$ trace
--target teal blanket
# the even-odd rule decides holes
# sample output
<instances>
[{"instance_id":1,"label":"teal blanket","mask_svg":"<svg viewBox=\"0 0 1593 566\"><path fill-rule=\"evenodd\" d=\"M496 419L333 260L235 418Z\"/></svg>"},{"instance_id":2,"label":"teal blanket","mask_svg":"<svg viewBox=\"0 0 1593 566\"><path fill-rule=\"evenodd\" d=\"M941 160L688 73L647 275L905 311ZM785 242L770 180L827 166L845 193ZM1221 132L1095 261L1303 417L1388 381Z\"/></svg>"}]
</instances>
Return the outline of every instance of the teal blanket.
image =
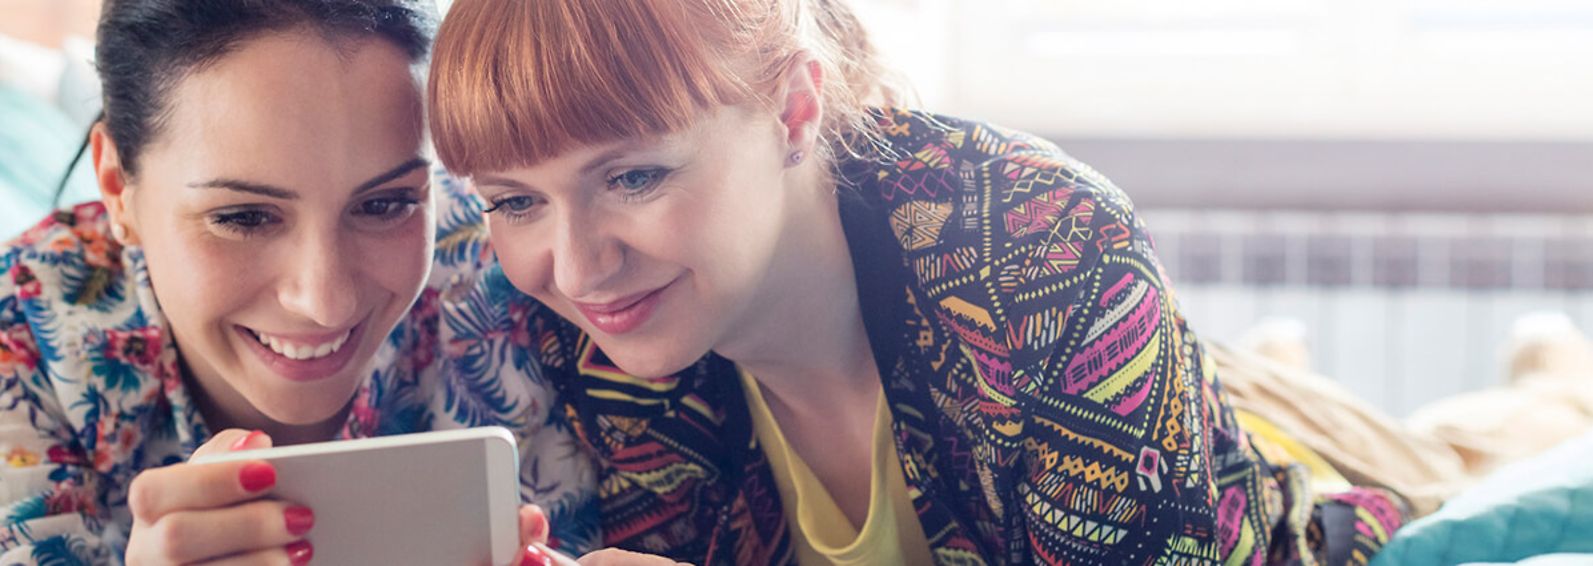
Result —
<instances>
[{"instance_id":1,"label":"teal blanket","mask_svg":"<svg viewBox=\"0 0 1593 566\"><path fill-rule=\"evenodd\" d=\"M1373 561L1372 566L1412 566L1524 562L1532 565L1593 564L1593 433L1565 443L1538 457L1507 467L1444 505L1438 512L1405 526Z\"/></svg>"},{"instance_id":2,"label":"teal blanket","mask_svg":"<svg viewBox=\"0 0 1593 566\"><path fill-rule=\"evenodd\" d=\"M58 109L28 94L0 85L0 241L7 240L39 221L49 212L52 198L62 175L86 133L74 124ZM85 163L79 164L62 202L66 205L98 198L85 155Z\"/></svg>"}]
</instances>

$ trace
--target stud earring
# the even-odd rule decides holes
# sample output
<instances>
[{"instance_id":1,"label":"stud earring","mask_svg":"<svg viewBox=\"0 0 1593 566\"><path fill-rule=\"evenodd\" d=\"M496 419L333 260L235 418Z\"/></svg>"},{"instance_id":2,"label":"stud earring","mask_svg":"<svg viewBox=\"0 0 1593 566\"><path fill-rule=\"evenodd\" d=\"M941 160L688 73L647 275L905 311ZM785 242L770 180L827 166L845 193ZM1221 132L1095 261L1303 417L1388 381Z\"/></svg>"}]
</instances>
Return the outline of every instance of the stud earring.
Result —
<instances>
[{"instance_id":1,"label":"stud earring","mask_svg":"<svg viewBox=\"0 0 1593 566\"><path fill-rule=\"evenodd\" d=\"M788 155L787 162L788 166L796 166L801 164L805 157L805 153L801 150L797 150Z\"/></svg>"}]
</instances>

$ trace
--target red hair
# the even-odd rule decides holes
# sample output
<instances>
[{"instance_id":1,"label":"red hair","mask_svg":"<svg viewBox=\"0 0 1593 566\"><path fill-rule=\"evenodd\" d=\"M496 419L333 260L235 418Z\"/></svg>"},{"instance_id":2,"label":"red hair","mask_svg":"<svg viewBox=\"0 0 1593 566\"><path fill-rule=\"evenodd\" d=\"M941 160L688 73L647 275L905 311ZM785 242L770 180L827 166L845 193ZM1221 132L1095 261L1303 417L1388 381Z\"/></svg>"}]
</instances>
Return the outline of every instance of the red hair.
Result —
<instances>
[{"instance_id":1,"label":"red hair","mask_svg":"<svg viewBox=\"0 0 1593 566\"><path fill-rule=\"evenodd\" d=\"M826 112L825 140L833 141L865 124L865 103L889 102L895 93L881 81L882 69L860 24L842 0L456 0L440 27L434 49L429 86L429 115L435 146L444 165L460 176L530 165L573 148L641 136L665 134L687 128L705 109L756 101L768 103L766 93L802 51L810 52L825 71L820 96Z\"/></svg>"}]
</instances>

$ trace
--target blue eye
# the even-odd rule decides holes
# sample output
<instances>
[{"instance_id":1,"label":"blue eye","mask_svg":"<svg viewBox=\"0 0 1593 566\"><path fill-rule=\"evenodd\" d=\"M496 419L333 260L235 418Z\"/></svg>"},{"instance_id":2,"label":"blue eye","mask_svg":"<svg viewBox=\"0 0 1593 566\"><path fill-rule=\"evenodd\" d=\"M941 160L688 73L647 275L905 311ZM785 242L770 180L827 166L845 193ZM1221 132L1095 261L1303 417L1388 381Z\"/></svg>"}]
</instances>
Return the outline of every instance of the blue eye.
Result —
<instances>
[{"instance_id":1,"label":"blue eye","mask_svg":"<svg viewBox=\"0 0 1593 566\"><path fill-rule=\"evenodd\" d=\"M490 213L502 211L504 213L511 215L523 214L531 209L537 204L535 198L523 195L514 195L497 198L493 200L490 207L486 208L484 212Z\"/></svg>"},{"instance_id":2,"label":"blue eye","mask_svg":"<svg viewBox=\"0 0 1593 566\"><path fill-rule=\"evenodd\" d=\"M669 173L668 169L658 168L649 168L647 169L632 169L609 177L607 181L610 188L621 191L623 198L637 198L645 195L653 190Z\"/></svg>"}]
</instances>

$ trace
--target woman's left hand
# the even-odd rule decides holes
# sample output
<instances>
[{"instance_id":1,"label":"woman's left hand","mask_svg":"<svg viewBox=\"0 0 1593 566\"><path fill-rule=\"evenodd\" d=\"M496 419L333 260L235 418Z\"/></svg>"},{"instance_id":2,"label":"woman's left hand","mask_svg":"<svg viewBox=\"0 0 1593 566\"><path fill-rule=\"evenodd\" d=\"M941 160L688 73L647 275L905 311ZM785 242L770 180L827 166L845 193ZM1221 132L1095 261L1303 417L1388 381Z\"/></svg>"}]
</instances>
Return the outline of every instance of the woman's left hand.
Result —
<instances>
[{"instance_id":1,"label":"woman's left hand","mask_svg":"<svg viewBox=\"0 0 1593 566\"><path fill-rule=\"evenodd\" d=\"M577 561L546 546L549 529L549 524L545 512L537 505L522 505L519 514L521 540L524 550L517 566L676 566L681 564L664 557L642 554L616 549L603 549L585 555Z\"/></svg>"},{"instance_id":2,"label":"woman's left hand","mask_svg":"<svg viewBox=\"0 0 1593 566\"><path fill-rule=\"evenodd\" d=\"M539 506L528 504L520 506L519 515L519 523L520 543L522 551L516 566L580 566L576 561L546 545L549 532L549 523L545 513Z\"/></svg>"}]
</instances>

